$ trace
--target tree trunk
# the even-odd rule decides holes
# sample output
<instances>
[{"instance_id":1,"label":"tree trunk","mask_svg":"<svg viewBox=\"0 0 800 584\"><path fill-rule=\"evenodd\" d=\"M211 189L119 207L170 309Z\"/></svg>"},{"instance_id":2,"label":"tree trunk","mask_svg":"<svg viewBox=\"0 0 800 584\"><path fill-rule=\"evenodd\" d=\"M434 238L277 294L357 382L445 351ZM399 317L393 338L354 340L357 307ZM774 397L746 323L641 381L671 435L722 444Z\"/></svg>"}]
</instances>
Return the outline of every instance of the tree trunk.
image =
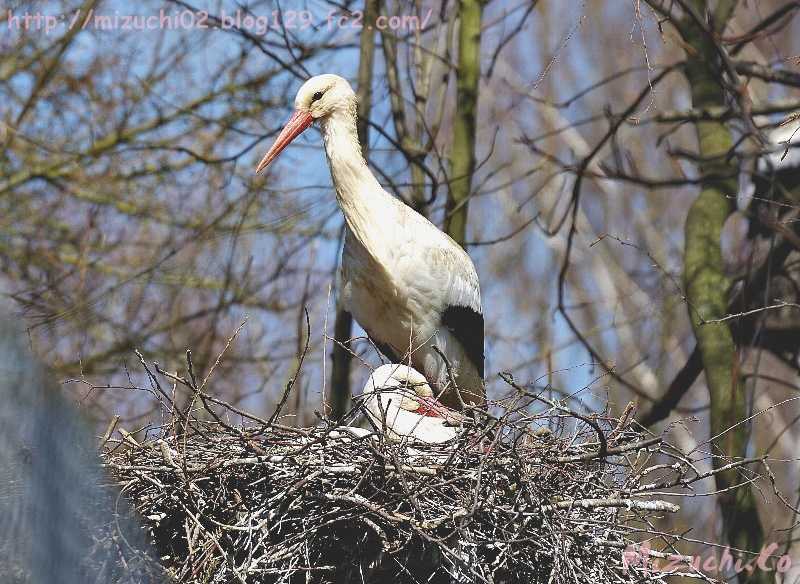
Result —
<instances>
[{"instance_id":1,"label":"tree trunk","mask_svg":"<svg viewBox=\"0 0 800 584\"><path fill-rule=\"evenodd\" d=\"M352 353L350 340L352 335L352 316L341 304L341 289L337 295L337 310L334 328L335 341L332 352L331 391L330 397L331 417L335 420L339 420L348 412L351 397L350 376ZM364 10L364 25L360 35L360 56L357 85L358 107L358 115L357 128L364 158L368 161L369 139L369 122L372 97L371 91L375 42L375 28L369 24L374 22L378 12L378 0L366 0Z\"/></svg>"},{"instance_id":2,"label":"tree trunk","mask_svg":"<svg viewBox=\"0 0 800 584\"><path fill-rule=\"evenodd\" d=\"M747 417L745 393L740 375L737 350L728 322L708 323L726 316L729 282L724 274L720 236L724 223L735 207L738 167L734 159L728 155L733 150L733 138L727 126L722 121L697 121L695 126L699 150L699 170L703 178L701 190L689 210L685 226L684 272L683 276L690 317L701 356L710 397L710 436L719 436L713 446L714 464L717 469L727 463L726 458L745 457L748 431L746 423L726 432L728 428ZM690 89L693 108L726 107L719 54L710 36L694 19L687 15L681 28L688 49L685 73ZM750 486L729 489L743 480L736 469L716 474L717 487L722 493L718 496L726 538L732 547L759 552L763 543L763 534ZM721 1L717 7L714 31L719 34L724 30L727 17L723 20L718 17L731 13L734 2ZM748 582L761 582L768 575L757 569L749 578ZM695 1L696 12L705 22L706 2Z\"/></svg>"},{"instance_id":3,"label":"tree trunk","mask_svg":"<svg viewBox=\"0 0 800 584\"><path fill-rule=\"evenodd\" d=\"M457 80L457 109L455 114L451 152L451 174L444 229L456 242L463 246L466 239L469 200L473 173L475 169L475 145L478 90L480 78L480 46L482 5L481 0L460 0L460 11Z\"/></svg>"}]
</instances>

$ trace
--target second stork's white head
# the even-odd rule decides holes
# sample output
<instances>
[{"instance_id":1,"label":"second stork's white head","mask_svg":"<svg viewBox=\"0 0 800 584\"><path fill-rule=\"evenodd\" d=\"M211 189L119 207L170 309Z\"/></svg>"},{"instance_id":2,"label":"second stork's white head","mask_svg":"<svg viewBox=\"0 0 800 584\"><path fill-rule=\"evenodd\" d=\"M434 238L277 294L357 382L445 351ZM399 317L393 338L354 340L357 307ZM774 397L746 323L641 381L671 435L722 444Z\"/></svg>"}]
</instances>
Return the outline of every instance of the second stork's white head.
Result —
<instances>
[{"instance_id":1,"label":"second stork's white head","mask_svg":"<svg viewBox=\"0 0 800 584\"><path fill-rule=\"evenodd\" d=\"M342 77L332 74L323 74L311 78L302 85L295 98L295 110L270 149L258 165L256 172L260 172L270 164L280 153L287 146L316 120L323 120L336 112L349 114L355 119L357 103L356 96L349 83Z\"/></svg>"},{"instance_id":2,"label":"second stork's white head","mask_svg":"<svg viewBox=\"0 0 800 584\"><path fill-rule=\"evenodd\" d=\"M397 364L388 364L378 367L368 380L364 388L364 403L368 415L379 431L384 432L387 438L394 441L409 439L432 444L447 442L458 435L459 429L453 425L461 421L462 417L436 400L431 389L424 376L409 366Z\"/></svg>"}]
</instances>

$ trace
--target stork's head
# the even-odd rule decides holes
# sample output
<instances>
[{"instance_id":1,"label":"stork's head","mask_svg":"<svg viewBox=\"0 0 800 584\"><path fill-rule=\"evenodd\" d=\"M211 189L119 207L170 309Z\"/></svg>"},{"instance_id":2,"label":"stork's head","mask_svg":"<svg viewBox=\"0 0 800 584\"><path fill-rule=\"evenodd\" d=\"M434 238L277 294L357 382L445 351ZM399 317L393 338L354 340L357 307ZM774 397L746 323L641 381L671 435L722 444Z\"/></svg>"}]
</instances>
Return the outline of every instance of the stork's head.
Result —
<instances>
[{"instance_id":1,"label":"stork's head","mask_svg":"<svg viewBox=\"0 0 800 584\"><path fill-rule=\"evenodd\" d=\"M450 423L457 423L461 421L461 415L441 404L434 396L432 389L423 375L409 366L397 364L387 364L381 366L371 375L364 388L364 397L371 398L376 394L378 399L369 399L369 404L378 404L382 413L400 410L411 412L423 417L440 418Z\"/></svg>"},{"instance_id":2,"label":"stork's head","mask_svg":"<svg viewBox=\"0 0 800 584\"><path fill-rule=\"evenodd\" d=\"M457 434L456 426L463 421L458 413L448 409L436 400L430 386L424 376L411 367L398 364L388 364L380 367L371 375L364 388L364 403L368 416L376 426L385 431L386 438L395 441L408 438L427 443L443 443L452 440Z\"/></svg>"},{"instance_id":3,"label":"stork's head","mask_svg":"<svg viewBox=\"0 0 800 584\"><path fill-rule=\"evenodd\" d=\"M330 74L323 74L311 78L302 85L295 98L295 110L309 113L314 120L323 118L338 109L349 109L355 98L355 94L348 81L338 75Z\"/></svg>"},{"instance_id":4,"label":"stork's head","mask_svg":"<svg viewBox=\"0 0 800 584\"><path fill-rule=\"evenodd\" d=\"M302 85L295 98L295 110L270 149L261 161L256 169L257 173L264 169L279 155L281 151L316 120L324 119L337 111L343 111L348 112L353 110L356 102L355 94L347 80L339 76L331 74L323 74L311 78Z\"/></svg>"},{"instance_id":5,"label":"stork's head","mask_svg":"<svg viewBox=\"0 0 800 584\"><path fill-rule=\"evenodd\" d=\"M405 365L393 364L386 364L376 369L369 379L364 389L364 394L378 394L384 411L391 403L391 407L413 412L423 409L434 399L432 390L424 376L414 369Z\"/></svg>"}]
</instances>

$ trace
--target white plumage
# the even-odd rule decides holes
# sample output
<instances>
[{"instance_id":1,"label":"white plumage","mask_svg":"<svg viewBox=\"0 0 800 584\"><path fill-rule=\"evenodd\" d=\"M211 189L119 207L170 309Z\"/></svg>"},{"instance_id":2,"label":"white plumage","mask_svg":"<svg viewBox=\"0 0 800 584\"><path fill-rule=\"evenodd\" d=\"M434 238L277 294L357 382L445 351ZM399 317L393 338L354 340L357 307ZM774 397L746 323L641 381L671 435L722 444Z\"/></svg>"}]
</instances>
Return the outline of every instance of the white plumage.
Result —
<instances>
[{"instance_id":1,"label":"white plumage","mask_svg":"<svg viewBox=\"0 0 800 584\"><path fill-rule=\"evenodd\" d=\"M373 425L391 441L400 441L406 439L432 444L437 444L447 442L457 437L459 430L456 424L463 421L459 414L442 405L433 397L433 393L425 377L415 370L405 365L397 364L388 364L378 367L364 386L363 396L365 409Z\"/></svg>"},{"instance_id":2,"label":"white plumage","mask_svg":"<svg viewBox=\"0 0 800 584\"><path fill-rule=\"evenodd\" d=\"M800 166L800 113L792 119L767 132L768 143L764 149L768 152L759 159L758 170L763 173L773 170L779 170L787 168L795 169Z\"/></svg>"},{"instance_id":3,"label":"white plumage","mask_svg":"<svg viewBox=\"0 0 800 584\"><path fill-rule=\"evenodd\" d=\"M445 404L458 409L462 403L483 405L485 397L483 378L483 325L479 281L473 263L461 247L424 217L386 192L371 172L362 156L356 129L357 106L355 94L347 81L337 75L320 75L309 80L299 89L295 102L295 112L256 170L261 171L297 136L315 121L319 121L338 202L346 222L346 236L342 259L343 299L347 308L376 344L392 361L409 363L421 372ZM434 345L440 349L450 364L459 392L451 387L445 363L434 349Z\"/></svg>"},{"instance_id":4,"label":"white plumage","mask_svg":"<svg viewBox=\"0 0 800 584\"><path fill-rule=\"evenodd\" d=\"M766 143L754 163L749 165L743 164L741 169L736 209L747 212L754 200L759 203L773 198L775 194L780 194L782 188L794 189L800 182L800 114L795 113L778 126L764 131ZM765 126L771 123L767 116L756 116L755 120L759 126ZM759 214L756 208L755 215Z\"/></svg>"}]
</instances>

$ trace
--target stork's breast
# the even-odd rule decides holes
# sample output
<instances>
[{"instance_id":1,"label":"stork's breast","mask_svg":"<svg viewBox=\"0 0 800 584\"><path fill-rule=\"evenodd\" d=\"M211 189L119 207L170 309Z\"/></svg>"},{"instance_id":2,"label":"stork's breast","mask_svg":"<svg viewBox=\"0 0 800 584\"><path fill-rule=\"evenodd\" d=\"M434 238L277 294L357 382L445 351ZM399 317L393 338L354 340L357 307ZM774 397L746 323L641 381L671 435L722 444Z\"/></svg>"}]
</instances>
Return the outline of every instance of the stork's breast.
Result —
<instances>
[{"instance_id":1,"label":"stork's breast","mask_svg":"<svg viewBox=\"0 0 800 584\"><path fill-rule=\"evenodd\" d=\"M346 240L343 258L343 279L349 288L349 309L359 324L382 342L390 344L401 354L407 351L411 336L418 340L421 335L428 336L433 333L438 322L434 308L435 286L429 266L424 263L415 262L408 256L409 246L403 246L382 250L379 256L370 253L356 240Z\"/></svg>"}]
</instances>

